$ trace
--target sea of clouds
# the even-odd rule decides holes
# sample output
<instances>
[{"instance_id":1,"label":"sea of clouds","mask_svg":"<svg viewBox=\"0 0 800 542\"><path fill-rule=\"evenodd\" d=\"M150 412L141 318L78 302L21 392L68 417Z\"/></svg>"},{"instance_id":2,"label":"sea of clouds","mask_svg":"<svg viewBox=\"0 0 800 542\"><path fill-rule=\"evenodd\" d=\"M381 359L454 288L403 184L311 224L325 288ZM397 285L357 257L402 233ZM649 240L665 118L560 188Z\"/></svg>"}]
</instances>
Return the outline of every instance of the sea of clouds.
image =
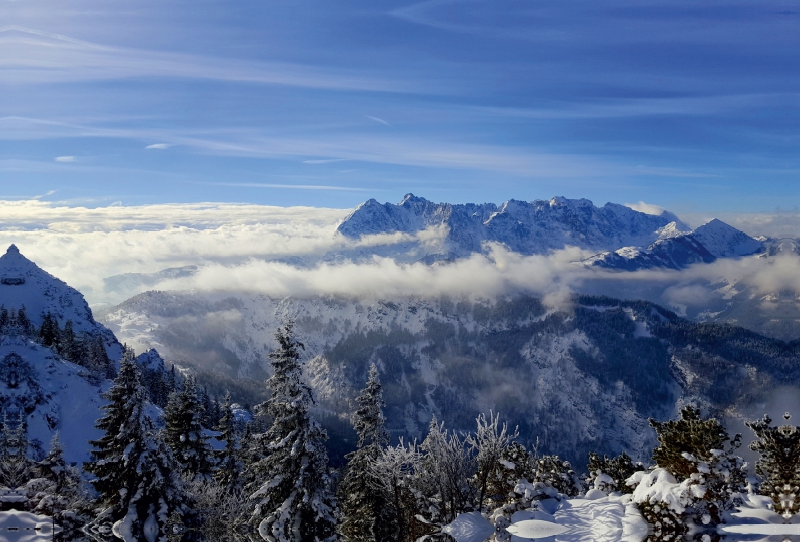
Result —
<instances>
[{"instance_id":1,"label":"sea of clouds","mask_svg":"<svg viewBox=\"0 0 800 542\"><path fill-rule=\"evenodd\" d=\"M444 231L428 230L415 235L395 234L372 236L357 242L336 234L336 226L351 210L322 208L209 203L130 206L116 205L92 208L38 200L0 201L0 244L16 244L24 255L52 274L83 292L94 307L113 305L145 290L250 291L277 297L331 295L390 297L405 295L468 295L490 297L521 290L539 293L551 304L566 303L573 291L585 291L616 296L649 298L677 309L711 303L747 287L754 296L788 290L800 293L800 258L789 256L724 260L679 271L657 270L623 273L584 268L574 263L592 254L571 247L542 256L521 256L498 245L487 246L487 252L447 264L428 265L414 262L415 252L440 242ZM728 215L725 219L752 235L800 238L800 215L795 213ZM150 275L165 269L195 266L190 274ZM367 248L381 256L354 259L346 256ZM131 280L103 280L124 275Z\"/></svg>"}]
</instances>

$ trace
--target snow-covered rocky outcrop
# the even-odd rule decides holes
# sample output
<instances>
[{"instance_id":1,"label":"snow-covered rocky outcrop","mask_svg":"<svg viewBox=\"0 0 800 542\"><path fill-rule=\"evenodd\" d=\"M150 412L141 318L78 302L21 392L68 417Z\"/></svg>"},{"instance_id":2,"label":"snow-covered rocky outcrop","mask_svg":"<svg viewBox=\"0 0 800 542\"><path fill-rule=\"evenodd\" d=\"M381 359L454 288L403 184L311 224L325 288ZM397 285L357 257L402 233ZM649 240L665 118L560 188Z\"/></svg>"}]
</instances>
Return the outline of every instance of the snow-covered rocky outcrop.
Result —
<instances>
[{"instance_id":1,"label":"snow-covered rocky outcrop","mask_svg":"<svg viewBox=\"0 0 800 542\"><path fill-rule=\"evenodd\" d=\"M570 246L597 251L614 250L621 247L647 245L657 240L672 222L679 229L690 229L672 214L664 211L661 215L646 214L622 205L608 203L602 207L596 207L590 200L555 197L549 200L522 201L510 200L500 205L490 204L461 204L435 203L409 193L399 204L381 204L373 199L364 202L345 218L338 228L338 232L351 239L359 239L365 236L400 232L410 234L430 228L444 228L446 232L445 244L437 254L428 254L428 260L459 258L482 251L484 242L502 243L511 250L525 255L540 254Z\"/></svg>"}]
</instances>

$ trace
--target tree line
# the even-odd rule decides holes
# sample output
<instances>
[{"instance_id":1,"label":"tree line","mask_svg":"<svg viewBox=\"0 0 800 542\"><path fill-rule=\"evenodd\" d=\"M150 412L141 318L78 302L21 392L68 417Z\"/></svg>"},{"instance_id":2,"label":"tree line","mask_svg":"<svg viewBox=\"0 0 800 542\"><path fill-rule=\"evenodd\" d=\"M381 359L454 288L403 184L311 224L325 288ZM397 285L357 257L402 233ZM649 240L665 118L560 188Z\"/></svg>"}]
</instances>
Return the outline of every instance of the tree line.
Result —
<instances>
[{"instance_id":1,"label":"tree line","mask_svg":"<svg viewBox=\"0 0 800 542\"><path fill-rule=\"evenodd\" d=\"M26 491L34 511L54 515L64 527L98 540L155 541L233 540L308 541L378 541L451 540L444 528L464 512L480 512L495 525L499 541L514 512L548 507L559 501L591 491L629 493L658 536L669 541L694 527L701 529L721 523L749 492L768 496L775 511L789 517L800 508L800 431L792 425L774 426L768 417L748 424L757 438L751 447L761 455L752 474L736 454L742 435L730 436L718 420L703 417L698 409L686 406L677 419L664 422L650 419L659 441L648 468L625 454L611 458L590 453L588 474L579 475L568 462L517 443L518 434L493 413L477 417L475 430L469 433L450 431L434 417L425 440L391 443L385 425L383 393L377 366L371 365L366 384L356 399L352 422L359 439L343 470L330 470L325 446L326 432L313 417L314 397L302 374L301 345L288 323L276 333L279 348L270 355L273 373L266 383L270 396L248 423L237 418L228 395L219 406L219 416L208 431L207 406L193 377L184 378L169 394L161 416L152 415L152 391L145 388L145 372L127 348L97 425L103 436L91 442L91 460L83 466L89 477L88 486L76 468L65 464L57 435L47 455L36 461L26 458L24 415L4 421L0 468L5 485Z\"/></svg>"}]
</instances>

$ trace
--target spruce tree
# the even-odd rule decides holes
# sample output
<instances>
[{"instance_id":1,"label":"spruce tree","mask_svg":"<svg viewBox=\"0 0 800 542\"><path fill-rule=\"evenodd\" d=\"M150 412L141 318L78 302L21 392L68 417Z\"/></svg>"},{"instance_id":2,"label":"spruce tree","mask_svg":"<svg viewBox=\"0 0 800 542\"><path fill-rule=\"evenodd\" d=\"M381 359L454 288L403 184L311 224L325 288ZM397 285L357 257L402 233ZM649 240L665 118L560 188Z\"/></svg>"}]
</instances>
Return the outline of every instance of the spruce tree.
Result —
<instances>
[{"instance_id":1,"label":"spruce tree","mask_svg":"<svg viewBox=\"0 0 800 542\"><path fill-rule=\"evenodd\" d=\"M226 392L221 409L222 415L218 424L214 429L220 433L216 438L220 442L224 442L224 448L216 452L218 468L214 474L214 478L221 487L228 493L235 493L242 489L240 477L242 466L240 461L236 431L236 423L230 401L230 394Z\"/></svg>"},{"instance_id":2,"label":"spruce tree","mask_svg":"<svg viewBox=\"0 0 800 542\"><path fill-rule=\"evenodd\" d=\"M118 522L118 529L126 542L137 540L163 540L167 535L169 517L174 513L184 516L189 512L171 453L145 413L147 393L142 386L140 371L131 353L127 351L121 363L119 373L113 385L104 396L110 403L102 407L106 414L95 425L105 433L98 440L90 441L92 460L84 465L85 469L96 477L91 482L98 494L97 504L104 510L89 527Z\"/></svg>"},{"instance_id":3,"label":"spruce tree","mask_svg":"<svg viewBox=\"0 0 800 542\"><path fill-rule=\"evenodd\" d=\"M67 320L60 336L59 351L60 355L66 359L80 364L81 354L79 342L73 328L73 324L71 320Z\"/></svg>"},{"instance_id":4,"label":"spruce tree","mask_svg":"<svg viewBox=\"0 0 800 542\"><path fill-rule=\"evenodd\" d=\"M382 410L385 406L377 368L373 363L370 368L367 384L356 399L357 408L353 424L358 436L357 449L346 456L348 460L347 471L339 487L339 500L342 512L342 522L338 530L346 542L364 542L389 541L397 539L397 527L396 516L390 502L372 476L373 466L380 456L389 439L385 427L385 418Z\"/></svg>"},{"instance_id":5,"label":"spruce tree","mask_svg":"<svg viewBox=\"0 0 800 542\"><path fill-rule=\"evenodd\" d=\"M207 441L201 421L203 416L203 407L198 396L198 391L194 377L190 376L186 380L182 389L172 394L164 411L165 426L164 431L164 440L173 452L174 456L180 465L183 474L193 479L200 478L210 478L212 467L211 455L212 451Z\"/></svg>"},{"instance_id":6,"label":"spruce tree","mask_svg":"<svg viewBox=\"0 0 800 542\"><path fill-rule=\"evenodd\" d=\"M264 539L277 542L310 542L334 540L336 505L334 496L329 489L328 460L324 442L327 437L325 430L312 418L309 411L314 402L310 387L303 382L300 355L301 344L293 337L292 324L288 323L276 333L276 339L281 347L270 355L273 374L266 382L271 395L266 404L266 412L274 421L260 440L263 444L262 459L251 465L251 476L255 481L245 488L255 506L250 521Z\"/></svg>"},{"instance_id":7,"label":"spruce tree","mask_svg":"<svg viewBox=\"0 0 800 542\"><path fill-rule=\"evenodd\" d=\"M43 346L50 347L58 351L60 347L60 331L57 319L49 312L42 315L42 323L39 332L39 340Z\"/></svg>"}]
</instances>

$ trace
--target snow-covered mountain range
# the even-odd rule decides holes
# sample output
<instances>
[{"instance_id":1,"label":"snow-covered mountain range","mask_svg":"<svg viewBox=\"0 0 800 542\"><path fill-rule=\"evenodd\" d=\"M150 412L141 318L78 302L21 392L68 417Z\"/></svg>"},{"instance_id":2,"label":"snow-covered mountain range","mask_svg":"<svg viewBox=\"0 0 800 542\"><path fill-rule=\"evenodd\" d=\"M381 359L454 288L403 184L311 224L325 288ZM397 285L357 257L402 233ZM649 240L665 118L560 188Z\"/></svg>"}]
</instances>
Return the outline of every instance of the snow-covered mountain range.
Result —
<instances>
[{"instance_id":1,"label":"snow-covered mountain range","mask_svg":"<svg viewBox=\"0 0 800 542\"><path fill-rule=\"evenodd\" d=\"M619 454L623 449L644 459L654 444L647 417L666 419L688 400L739 417L756 401L764 401L772 387L796 377L799 346L769 339L736 327L691 323L653 304L582 296L562 309L547 308L538 298L522 294L494 299L402 298L379 300L325 297L276 299L247 293L147 292L103 313L101 320L119 336L141 348L156 347L169 360L194 367L211 379L213 374L261 381L268 374L267 355L275 348L274 331L288 318L294 318L300 339L305 345L307 373L336 446L348 446L342 440L353 435L335 429L346 425L353 399L365 381L368 364L377 363L385 391L389 429L396 436L423 437L433 415L455 429L471 430L476 414L492 409L519 426L523 439L532 444L538 437L541 450L557 453L581 464L590 450Z\"/></svg>"},{"instance_id":2,"label":"snow-covered mountain range","mask_svg":"<svg viewBox=\"0 0 800 542\"><path fill-rule=\"evenodd\" d=\"M583 262L584 265L623 270L634 270L653 267L682 268L695 263L709 263L719 258L747 256L764 250L764 243L716 219L694 230L672 213L648 214L619 204L609 203L597 208L590 200L559 197L529 202L510 200L500 205L434 203L409 193L399 204L382 204L372 199L361 204L341 222L336 231L349 239L358 239L380 234L417 234L428 229L441 232L441 242L420 251L420 260L430 262L460 258L485 251L487 243L500 243L513 252L524 255L542 254L572 246L598 253Z\"/></svg>"}]
</instances>

